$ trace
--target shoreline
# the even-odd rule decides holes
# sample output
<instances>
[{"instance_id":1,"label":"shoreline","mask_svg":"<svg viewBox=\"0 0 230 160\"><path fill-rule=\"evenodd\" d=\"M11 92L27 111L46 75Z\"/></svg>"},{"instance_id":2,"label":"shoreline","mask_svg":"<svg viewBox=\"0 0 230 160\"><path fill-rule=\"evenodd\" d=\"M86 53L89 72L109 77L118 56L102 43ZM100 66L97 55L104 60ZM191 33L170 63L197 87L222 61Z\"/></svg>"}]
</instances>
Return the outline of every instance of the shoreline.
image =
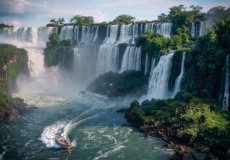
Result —
<instances>
[{"instance_id":1,"label":"shoreline","mask_svg":"<svg viewBox=\"0 0 230 160\"><path fill-rule=\"evenodd\" d=\"M176 137L170 127L166 126L162 127L157 127L154 123L156 122L150 122L144 121L140 124L135 123L135 119L132 120L128 115L129 114L127 108L120 111L119 109L119 112L123 112L125 113L125 117L130 126L134 128L138 131L142 133L143 133L144 137L149 137L149 136L157 138L159 138L165 142L166 143L163 147L167 148L172 149L174 150L174 154L172 155L171 160L186 159L196 160L205 159L217 159L219 158L215 156L209 151L208 147L200 144L194 144L198 146L197 147L181 142L181 139L177 138Z\"/></svg>"}]
</instances>

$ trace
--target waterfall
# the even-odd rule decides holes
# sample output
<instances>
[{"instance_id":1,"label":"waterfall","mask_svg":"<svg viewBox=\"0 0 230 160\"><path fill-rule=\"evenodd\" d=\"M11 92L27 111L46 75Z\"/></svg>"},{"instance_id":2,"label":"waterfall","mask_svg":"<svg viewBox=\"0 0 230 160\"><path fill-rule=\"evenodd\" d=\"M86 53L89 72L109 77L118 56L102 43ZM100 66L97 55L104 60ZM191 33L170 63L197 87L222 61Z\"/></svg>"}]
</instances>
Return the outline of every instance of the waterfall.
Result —
<instances>
[{"instance_id":1,"label":"waterfall","mask_svg":"<svg viewBox=\"0 0 230 160\"><path fill-rule=\"evenodd\" d=\"M112 26L107 26L106 39L105 37L104 44L113 44L117 41L118 31L118 27L120 26L116 25L110 25Z\"/></svg>"},{"instance_id":2,"label":"waterfall","mask_svg":"<svg viewBox=\"0 0 230 160\"><path fill-rule=\"evenodd\" d=\"M156 66L155 65L156 61L155 63L155 57L152 61L151 72L150 73L150 77L151 77Z\"/></svg>"},{"instance_id":3,"label":"waterfall","mask_svg":"<svg viewBox=\"0 0 230 160\"><path fill-rule=\"evenodd\" d=\"M174 89L171 99L172 97L173 99L176 95L179 90L180 92L182 78L184 73L184 63L186 54L184 51L183 53L181 65L181 68L180 73L175 82Z\"/></svg>"},{"instance_id":4,"label":"waterfall","mask_svg":"<svg viewBox=\"0 0 230 160\"><path fill-rule=\"evenodd\" d=\"M77 77L81 81L85 81L96 77L103 73L111 71L114 72L119 72L127 70L132 70L141 71L141 48L135 46L135 40L139 35L144 33L148 30L152 30L157 33L161 34L164 36L169 37L171 33L171 23L164 23L160 24L152 23L147 23L145 24L139 24L117 25L108 25L106 30L106 34L98 35L103 31L105 26L64 26L60 28L60 39L64 40L72 38L77 40L78 44L75 50L77 50L74 56L75 60L74 61L74 69L73 74L77 74L74 77ZM22 27L20 28L4 28L0 29L0 38L2 43L9 43L9 39L13 40L11 43L19 47L32 48L44 48L49 37L52 33L58 33L58 27ZM146 60L145 75L148 71L148 56ZM36 52L37 55L42 54L41 50ZM122 46L126 46L127 47L123 49ZM23 45L19 45L22 41ZM36 75L39 73L31 73ZM28 43L28 45L25 45L25 42ZM43 55L37 57L41 58ZM102 41L98 41L99 38Z\"/></svg>"},{"instance_id":5,"label":"waterfall","mask_svg":"<svg viewBox=\"0 0 230 160\"><path fill-rule=\"evenodd\" d=\"M112 26L108 26L107 29L106 37L103 43L100 47L97 59L96 66L96 74L97 76L106 72L113 71L113 72L117 72L118 70L118 54L119 56L118 44L116 44L117 40L118 30L118 25L114 25Z\"/></svg>"},{"instance_id":6,"label":"waterfall","mask_svg":"<svg viewBox=\"0 0 230 160\"><path fill-rule=\"evenodd\" d=\"M60 33L60 39L62 40L75 38L73 36L73 26L64 26L66 27L62 27Z\"/></svg>"},{"instance_id":7,"label":"waterfall","mask_svg":"<svg viewBox=\"0 0 230 160\"><path fill-rule=\"evenodd\" d=\"M191 37L195 37L195 23L192 23L191 28L191 32L190 30L191 35L190 33Z\"/></svg>"},{"instance_id":8,"label":"waterfall","mask_svg":"<svg viewBox=\"0 0 230 160\"><path fill-rule=\"evenodd\" d=\"M149 99L153 98L158 99L165 99L170 98L171 95L168 93L170 93L168 89L168 83L169 79L170 71L172 64L172 58L174 54L175 53L170 53L170 54L162 56L161 57L157 65L154 69L150 78L149 83L148 91L147 96L146 98Z\"/></svg>"},{"instance_id":9,"label":"waterfall","mask_svg":"<svg viewBox=\"0 0 230 160\"><path fill-rule=\"evenodd\" d=\"M118 50L118 46L116 45L102 45L100 48L98 58L96 59L98 59L96 67L96 75L99 75L109 71L116 72L118 71L118 57L119 53Z\"/></svg>"},{"instance_id":10,"label":"waterfall","mask_svg":"<svg viewBox=\"0 0 230 160\"><path fill-rule=\"evenodd\" d=\"M204 25L204 22L200 22L199 32L199 36L203 36L204 35L203 33L204 27L203 29Z\"/></svg>"},{"instance_id":11,"label":"waterfall","mask_svg":"<svg viewBox=\"0 0 230 160\"><path fill-rule=\"evenodd\" d=\"M225 79L224 84L225 82L224 89L224 94L222 104L222 111L227 111L229 106L229 55L226 56L225 69Z\"/></svg>"},{"instance_id":12,"label":"waterfall","mask_svg":"<svg viewBox=\"0 0 230 160\"><path fill-rule=\"evenodd\" d=\"M131 70L140 71L141 69L141 49L140 47L128 46L126 49L126 50L122 59L122 63L120 72L123 72L127 70Z\"/></svg>"},{"instance_id":13,"label":"waterfall","mask_svg":"<svg viewBox=\"0 0 230 160\"><path fill-rule=\"evenodd\" d=\"M130 39L131 39L130 30L131 25L121 25L120 32L119 42L122 43L129 43Z\"/></svg>"},{"instance_id":14,"label":"waterfall","mask_svg":"<svg viewBox=\"0 0 230 160\"><path fill-rule=\"evenodd\" d=\"M145 69L144 74L146 75L148 71L148 54L146 54L145 63Z\"/></svg>"},{"instance_id":15,"label":"waterfall","mask_svg":"<svg viewBox=\"0 0 230 160\"><path fill-rule=\"evenodd\" d=\"M44 63L44 59L43 50L41 49L26 48L26 49L28 53L28 65L30 74L32 77L36 77L38 76L45 71Z\"/></svg>"},{"instance_id":16,"label":"waterfall","mask_svg":"<svg viewBox=\"0 0 230 160\"><path fill-rule=\"evenodd\" d=\"M44 47L45 42L48 41L49 36L54 32L58 33L57 32L57 28L53 27L22 27L20 28L4 28L0 29L0 35L1 39L4 39L8 42L13 40L14 42L12 43L17 43L14 41L23 42L29 42L34 44L37 43L44 43L43 45Z\"/></svg>"},{"instance_id":17,"label":"waterfall","mask_svg":"<svg viewBox=\"0 0 230 160\"><path fill-rule=\"evenodd\" d=\"M170 37L171 33L171 31L172 23L164 23L160 24L157 24L156 27L156 33L163 35L165 37Z\"/></svg>"},{"instance_id":18,"label":"waterfall","mask_svg":"<svg viewBox=\"0 0 230 160\"><path fill-rule=\"evenodd\" d=\"M99 26L96 26L96 31L93 41L96 41L98 36L98 34Z\"/></svg>"}]
</instances>

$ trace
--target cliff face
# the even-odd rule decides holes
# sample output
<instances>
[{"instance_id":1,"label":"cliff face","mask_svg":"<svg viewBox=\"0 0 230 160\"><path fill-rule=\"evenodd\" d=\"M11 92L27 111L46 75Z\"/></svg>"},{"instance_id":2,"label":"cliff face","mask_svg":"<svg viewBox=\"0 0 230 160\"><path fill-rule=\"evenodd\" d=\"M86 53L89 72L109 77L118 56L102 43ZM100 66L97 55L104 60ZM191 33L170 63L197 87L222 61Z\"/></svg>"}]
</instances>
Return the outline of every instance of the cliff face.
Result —
<instances>
[{"instance_id":1,"label":"cliff face","mask_svg":"<svg viewBox=\"0 0 230 160\"><path fill-rule=\"evenodd\" d=\"M17 98L13 98L9 96L16 88L16 82L15 84L18 75L21 74L28 74L28 60L27 53L25 49L19 49L12 45L2 44L0 44L0 122L4 122L6 121L15 119L19 114L25 111L25 107L26 105L23 101L22 99Z\"/></svg>"},{"instance_id":2,"label":"cliff face","mask_svg":"<svg viewBox=\"0 0 230 160\"><path fill-rule=\"evenodd\" d=\"M0 90L2 90L11 93L9 92L13 90L12 89L16 88L15 83L16 79L19 74L28 74L28 58L27 53L25 49L21 49L14 47L16 46L4 44L0 44Z\"/></svg>"}]
</instances>

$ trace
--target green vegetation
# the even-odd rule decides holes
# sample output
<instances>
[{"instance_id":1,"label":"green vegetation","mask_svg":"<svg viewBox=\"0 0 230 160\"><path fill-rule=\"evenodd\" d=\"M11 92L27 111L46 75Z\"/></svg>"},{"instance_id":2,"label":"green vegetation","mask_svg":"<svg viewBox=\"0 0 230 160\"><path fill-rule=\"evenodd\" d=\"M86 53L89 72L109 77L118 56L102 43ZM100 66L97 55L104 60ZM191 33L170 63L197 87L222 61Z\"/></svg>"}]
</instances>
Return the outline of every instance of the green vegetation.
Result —
<instances>
[{"instance_id":1,"label":"green vegetation","mask_svg":"<svg viewBox=\"0 0 230 160\"><path fill-rule=\"evenodd\" d=\"M45 25L48 27L50 26L51 27L60 27L64 25L65 19L63 18L58 18L60 19L55 20L57 19L51 19L49 24Z\"/></svg>"},{"instance_id":2,"label":"green vegetation","mask_svg":"<svg viewBox=\"0 0 230 160\"><path fill-rule=\"evenodd\" d=\"M127 71L129 72L124 72L120 74L118 73L109 72L104 74L100 76L93 82L90 85L87 89L87 90L111 97L115 97L124 96L131 94L138 94L140 95L146 92L147 87L146 85L148 80L146 76L144 76L141 72L131 71Z\"/></svg>"},{"instance_id":3,"label":"green vegetation","mask_svg":"<svg viewBox=\"0 0 230 160\"><path fill-rule=\"evenodd\" d=\"M159 34L155 33L154 32L150 30L146 32L146 33L139 36L136 40L137 45L142 47L142 52L146 54L148 53L151 57L155 57L155 58L165 54L169 53L170 50L187 50L190 46L192 42L189 35L189 31L187 27L183 26L182 28L177 29L177 34L172 36L170 37L172 38L166 38Z\"/></svg>"},{"instance_id":4,"label":"green vegetation","mask_svg":"<svg viewBox=\"0 0 230 160\"><path fill-rule=\"evenodd\" d=\"M25 107L25 105L21 99L17 98L13 98L9 96L9 93L16 89L16 80L19 74L28 74L28 59L26 50L17 48L15 46L6 44L0 44L0 122L4 122L16 118L18 113L23 111Z\"/></svg>"},{"instance_id":5,"label":"green vegetation","mask_svg":"<svg viewBox=\"0 0 230 160\"><path fill-rule=\"evenodd\" d=\"M116 24L120 24L118 25L123 24L130 24L135 22L135 17L131 17L133 16L122 14L124 15L121 15L117 16L114 20L110 22L110 24L115 25Z\"/></svg>"},{"instance_id":6,"label":"green vegetation","mask_svg":"<svg viewBox=\"0 0 230 160\"><path fill-rule=\"evenodd\" d=\"M9 25L2 23L0 24L0 28L13 28L14 26L13 25Z\"/></svg>"},{"instance_id":7,"label":"green vegetation","mask_svg":"<svg viewBox=\"0 0 230 160\"><path fill-rule=\"evenodd\" d=\"M172 46L172 40L169 38L165 38L161 35L153 32L154 31L149 30L144 34L139 36L137 40L137 44L140 46L142 46L143 51L150 53L154 53L162 51L168 51Z\"/></svg>"},{"instance_id":8,"label":"green vegetation","mask_svg":"<svg viewBox=\"0 0 230 160\"><path fill-rule=\"evenodd\" d=\"M73 61L74 52L73 48L76 44L76 40L72 39L62 40L61 42L59 35L56 33L52 33L49 38L49 42L46 43L46 47L44 51L45 57L45 65L48 67L59 65L60 65L65 68L70 69L71 69Z\"/></svg>"},{"instance_id":9,"label":"green vegetation","mask_svg":"<svg viewBox=\"0 0 230 160\"><path fill-rule=\"evenodd\" d=\"M225 7L215 7L209 10L207 14L202 13L200 6L191 6L191 10L187 11L182 4L182 6L172 7L168 15L163 14L159 16L159 21L164 22L172 22L174 27L172 38L165 38L151 31L147 31L144 35L137 37L137 44L142 47L143 54L147 54L155 58L167 53L170 50L177 50L176 53L181 53L186 50L185 71L182 83L182 89L186 90L178 93L175 99L163 100L157 100L153 99L149 101L147 100L139 104L136 100L131 104L126 115L127 119L133 124L139 127L139 129L149 135L158 135L171 144L170 142L183 145L187 145L207 154L211 153L221 159L229 159L230 139L230 114L227 112L220 112L220 94L222 91L223 83L221 80L224 72L226 55L230 53L230 23L229 12L230 9L225 10ZM209 31L207 35L194 38L190 37L188 26L193 22L199 22L211 18L220 20L215 22L214 29ZM187 159L177 152L177 158ZM174 59L173 63L177 64L179 60ZM171 73L175 72L175 68ZM178 59L178 54L175 54Z\"/></svg>"},{"instance_id":10,"label":"green vegetation","mask_svg":"<svg viewBox=\"0 0 230 160\"><path fill-rule=\"evenodd\" d=\"M221 113L218 109L217 105L214 100L207 99L203 98L198 98L193 96L189 93L184 91L180 91L177 95L175 99L163 100L157 100L153 99L149 101L148 100L144 101L141 105L136 101L132 102L128 111L126 115L128 120L133 124L134 124L141 128L142 131L152 133L158 134L162 137L168 137L165 139L169 142L172 141L175 143L185 143L192 147L203 150L204 152L209 153L210 152L215 155L222 159L226 159L228 150L230 147L230 114L225 113Z\"/></svg>"},{"instance_id":11,"label":"green vegetation","mask_svg":"<svg viewBox=\"0 0 230 160\"><path fill-rule=\"evenodd\" d=\"M230 17L230 8L225 9L227 8L222 6L216 6L218 7L214 7L209 10L206 15L207 20L208 18L211 19L220 20L225 19Z\"/></svg>"},{"instance_id":12,"label":"green vegetation","mask_svg":"<svg viewBox=\"0 0 230 160\"><path fill-rule=\"evenodd\" d=\"M27 66L28 58L27 53L25 49L19 49L12 45L2 44L0 44L0 78L1 76L0 83L0 90L3 90L7 92L12 88L16 88L15 86L15 82L18 75L21 74L28 74L28 64Z\"/></svg>"},{"instance_id":13,"label":"green vegetation","mask_svg":"<svg viewBox=\"0 0 230 160\"><path fill-rule=\"evenodd\" d=\"M94 24L94 18L91 16L85 16L78 15L74 16L74 17L70 19L70 22L76 24L74 25L85 26L89 26Z\"/></svg>"},{"instance_id":14,"label":"green vegetation","mask_svg":"<svg viewBox=\"0 0 230 160\"><path fill-rule=\"evenodd\" d=\"M221 79L222 73L222 69L225 65L225 58L228 53L229 55L230 47L230 43L229 39L230 31L230 19L228 18L215 23L214 30L209 32L206 36L200 37L196 40L194 48L190 50L186 61L187 61L186 70L184 77L184 80L182 84L182 88L192 93L196 94L200 94L202 90L206 90L212 98L219 99L219 94L221 91L221 83L222 85Z\"/></svg>"},{"instance_id":15,"label":"green vegetation","mask_svg":"<svg viewBox=\"0 0 230 160\"><path fill-rule=\"evenodd\" d=\"M23 101L22 99L18 98L13 98L6 93L7 92L1 91L0 92L0 123L2 123L13 120L14 119L18 116L19 113L23 113L25 111L25 107L26 105Z\"/></svg>"}]
</instances>

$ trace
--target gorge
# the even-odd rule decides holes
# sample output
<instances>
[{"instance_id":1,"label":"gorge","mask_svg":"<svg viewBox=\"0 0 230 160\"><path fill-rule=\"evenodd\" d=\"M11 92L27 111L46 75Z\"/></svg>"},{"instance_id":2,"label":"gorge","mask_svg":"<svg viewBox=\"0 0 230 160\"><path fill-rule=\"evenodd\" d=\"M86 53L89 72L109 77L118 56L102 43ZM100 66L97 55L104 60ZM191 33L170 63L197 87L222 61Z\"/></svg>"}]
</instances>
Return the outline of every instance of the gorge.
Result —
<instances>
[{"instance_id":1,"label":"gorge","mask_svg":"<svg viewBox=\"0 0 230 160\"><path fill-rule=\"evenodd\" d=\"M0 125L0 159L63 159L67 158L72 159L134 159L169 159L178 148L182 152L175 155L184 157L183 151L187 154L186 148L191 148L191 155L198 159L208 157L229 158L229 147L230 142L229 133L229 45L229 19L225 19L214 24L209 21L195 21L191 23L181 25L160 20L150 22L146 21L127 24L101 24L83 25L65 24L61 26L30 27L6 27L0 28L0 43L12 44L19 48L24 48L28 56L27 71L19 72L14 80L14 85L10 88L10 92L13 96L22 98L28 106L37 108L34 112L22 115L15 121ZM57 136L68 137L75 147L72 151L61 150L54 140ZM140 131L152 136L146 138L132 127L137 127ZM120 111L125 111L125 117ZM153 136L159 136L163 141Z\"/></svg>"}]
</instances>

